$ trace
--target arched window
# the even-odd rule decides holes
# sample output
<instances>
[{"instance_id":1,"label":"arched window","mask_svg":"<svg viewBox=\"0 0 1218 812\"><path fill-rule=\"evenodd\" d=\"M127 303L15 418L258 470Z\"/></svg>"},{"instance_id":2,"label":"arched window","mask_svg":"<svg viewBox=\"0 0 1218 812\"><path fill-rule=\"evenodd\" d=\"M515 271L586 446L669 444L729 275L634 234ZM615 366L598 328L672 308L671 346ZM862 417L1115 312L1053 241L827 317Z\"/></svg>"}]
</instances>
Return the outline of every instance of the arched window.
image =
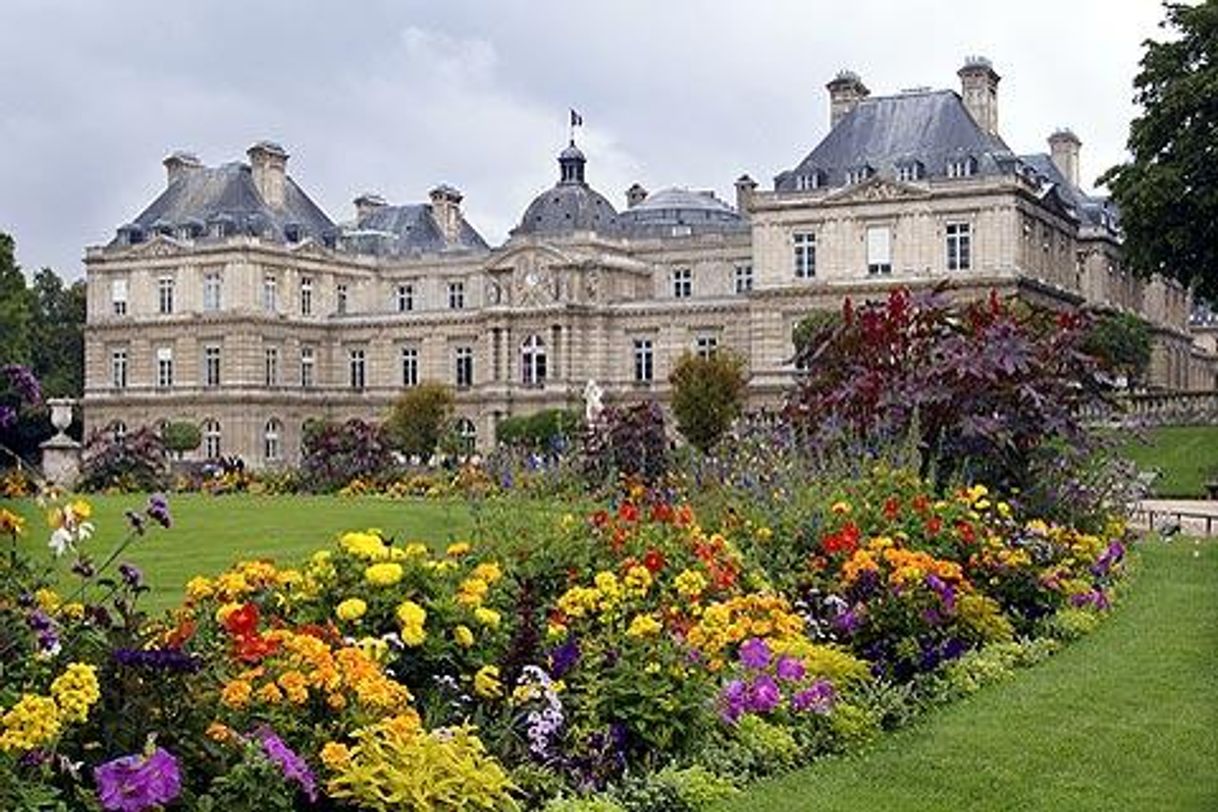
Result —
<instances>
[{"instance_id":1,"label":"arched window","mask_svg":"<svg viewBox=\"0 0 1218 812\"><path fill-rule=\"evenodd\" d=\"M265 423L264 434L264 457L266 461L276 461L280 459L280 440L282 432L282 423L276 418L271 418Z\"/></svg>"},{"instance_id":2,"label":"arched window","mask_svg":"<svg viewBox=\"0 0 1218 812\"><path fill-rule=\"evenodd\" d=\"M108 427L113 439L116 441L120 441L124 440L128 432L128 428L125 422L121 420L114 420Z\"/></svg>"},{"instance_id":3,"label":"arched window","mask_svg":"<svg viewBox=\"0 0 1218 812\"><path fill-rule=\"evenodd\" d=\"M456 424L456 433L459 440L459 446L462 454L470 455L475 451L477 435L476 428L473 422L467 418L460 418Z\"/></svg>"},{"instance_id":4,"label":"arched window","mask_svg":"<svg viewBox=\"0 0 1218 812\"><path fill-rule=\"evenodd\" d=\"M221 427L219 421L212 419L206 419L202 425L204 456L208 459L218 459L221 455Z\"/></svg>"},{"instance_id":5,"label":"arched window","mask_svg":"<svg viewBox=\"0 0 1218 812\"><path fill-rule=\"evenodd\" d=\"M521 365L522 381L525 386L539 386L544 383L547 371L547 359L544 341L537 334L530 334L521 345L521 353L522 361Z\"/></svg>"}]
</instances>

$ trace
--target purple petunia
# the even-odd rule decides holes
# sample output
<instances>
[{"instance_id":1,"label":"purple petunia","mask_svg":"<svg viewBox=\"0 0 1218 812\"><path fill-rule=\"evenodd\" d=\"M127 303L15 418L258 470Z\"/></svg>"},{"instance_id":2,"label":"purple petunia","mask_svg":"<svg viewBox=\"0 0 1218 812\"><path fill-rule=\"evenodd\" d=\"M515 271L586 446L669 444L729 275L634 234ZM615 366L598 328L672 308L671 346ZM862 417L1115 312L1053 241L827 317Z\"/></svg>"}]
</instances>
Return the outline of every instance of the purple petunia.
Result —
<instances>
[{"instance_id":1,"label":"purple petunia","mask_svg":"<svg viewBox=\"0 0 1218 812\"><path fill-rule=\"evenodd\" d=\"M844 635L852 635L858 630L862 623L862 610L858 607L854 607L840 611L834 618L832 622L835 629Z\"/></svg>"},{"instance_id":2,"label":"purple petunia","mask_svg":"<svg viewBox=\"0 0 1218 812\"><path fill-rule=\"evenodd\" d=\"M549 656L550 662L550 672L554 679L561 679L575 666L581 655L578 639L573 637L551 651Z\"/></svg>"},{"instance_id":3,"label":"purple petunia","mask_svg":"<svg viewBox=\"0 0 1218 812\"><path fill-rule=\"evenodd\" d=\"M791 699L792 709L796 712L811 712L819 714L826 714L831 710L836 697L836 694L832 685L828 680L821 679L815 681L811 686L793 695Z\"/></svg>"},{"instance_id":4,"label":"purple petunia","mask_svg":"<svg viewBox=\"0 0 1218 812\"><path fill-rule=\"evenodd\" d=\"M735 723L747 709L749 694L748 688L742 680L735 679L728 682L724 687L720 695L720 710L722 718L729 723Z\"/></svg>"},{"instance_id":5,"label":"purple petunia","mask_svg":"<svg viewBox=\"0 0 1218 812\"><path fill-rule=\"evenodd\" d=\"M192 673L201 669L202 661L192 655L175 648L147 649L118 648L113 653L114 660L124 666L149 670L184 673Z\"/></svg>"},{"instance_id":6,"label":"purple petunia","mask_svg":"<svg viewBox=\"0 0 1218 812\"><path fill-rule=\"evenodd\" d=\"M172 525L167 498L162 494L156 493L149 497L148 504L146 508L146 512L149 517L167 529Z\"/></svg>"},{"instance_id":7,"label":"purple petunia","mask_svg":"<svg viewBox=\"0 0 1218 812\"><path fill-rule=\"evenodd\" d=\"M768 645L763 639L754 637L744 642L740 647L739 654L740 662L747 668L751 670L762 670L768 666L772 657L772 653Z\"/></svg>"},{"instance_id":8,"label":"purple petunia","mask_svg":"<svg viewBox=\"0 0 1218 812\"><path fill-rule=\"evenodd\" d=\"M172 802L181 791L181 776L177 759L167 751L158 747L148 756L131 755L115 759L95 767L94 774L99 799L104 809L119 812L139 812Z\"/></svg>"},{"instance_id":9,"label":"purple petunia","mask_svg":"<svg viewBox=\"0 0 1218 812\"><path fill-rule=\"evenodd\" d=\"M316 780L306 761L294 751L270 728L263 726L256 732L268 759L279 767L285 778L298 784L312 803L317 800Z\"/></svg>"},{"instance_id":10,"label":"purple petunia","mask_svg":"<svg viewBox=\"0 0 1218 812\"><path fill-rule=\"evenodd\" d=\"M775 709L782 702L782 696L777 682L768 674L760 674L754 681L749 692L748 710L757 713L767 713Z\"/></svg>"},{"instance_id":11,"label":"purple petunia","mask_svg":"<svg viewBox=\"0 0 1218 812\"><path fill-rule=\"evenodd\" d=\"M806 674L806 669L802 661L794 657L784 655L779 658L776 667L776 674L779 679L783 681L792 682L802 680Z\"/></svg>"}]
</instances>

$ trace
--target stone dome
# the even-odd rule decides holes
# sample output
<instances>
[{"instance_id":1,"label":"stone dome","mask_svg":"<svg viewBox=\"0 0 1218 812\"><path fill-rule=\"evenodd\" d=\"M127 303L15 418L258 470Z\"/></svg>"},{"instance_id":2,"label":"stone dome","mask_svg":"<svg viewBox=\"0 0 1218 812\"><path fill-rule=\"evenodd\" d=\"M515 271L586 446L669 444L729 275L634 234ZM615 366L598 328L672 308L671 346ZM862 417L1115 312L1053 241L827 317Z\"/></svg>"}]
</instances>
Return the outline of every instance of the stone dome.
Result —
<instances>
[{"instance_id":1,"label":"stone dome","mask_svg":"<svg viewBox=\"0 0 1218 812\"><path fill-rule=\"evenodd\" d=\"M609 201L586 183L584 175L586 158L573 141L559 154L560 180L555 186L535 197L526 209L519 225L512 231L512 235L561 235L579 231L591 231L604 235L616 235L618 231L618 213Z\"/></svg>"}]
</instances>

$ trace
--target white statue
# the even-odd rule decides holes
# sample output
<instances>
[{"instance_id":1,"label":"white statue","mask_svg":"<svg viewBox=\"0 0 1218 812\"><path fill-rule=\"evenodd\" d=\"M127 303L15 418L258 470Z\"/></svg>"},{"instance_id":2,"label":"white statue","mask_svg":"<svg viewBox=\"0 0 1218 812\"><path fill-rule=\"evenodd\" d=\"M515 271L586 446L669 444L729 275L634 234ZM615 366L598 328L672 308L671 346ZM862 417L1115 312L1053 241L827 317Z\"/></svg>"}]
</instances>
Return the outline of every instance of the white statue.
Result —
<instances>
[{"instance_id":1,"label":"white statue","mask_svg":"<svg viewBox=\"0 0 1218 812\"><path fill-rule=\"evenodd\" d=\"M598 385L594 379L589 379L584 389L583 396L585 403L585 419L588 424L595 423L604 409L602 401L603 395L603 389Z\"/></svg>"}]
</instances>

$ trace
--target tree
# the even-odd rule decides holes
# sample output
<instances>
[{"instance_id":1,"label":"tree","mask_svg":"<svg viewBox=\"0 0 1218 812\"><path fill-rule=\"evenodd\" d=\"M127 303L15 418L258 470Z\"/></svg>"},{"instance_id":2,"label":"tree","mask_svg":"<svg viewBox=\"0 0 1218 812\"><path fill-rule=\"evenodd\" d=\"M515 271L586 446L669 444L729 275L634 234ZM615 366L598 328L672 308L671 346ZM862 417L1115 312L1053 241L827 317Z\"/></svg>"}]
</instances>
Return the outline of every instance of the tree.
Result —
<instances>
[{"instance_id":1,"label":"tree","mask_svg":"<svg viewBox=\"0 0 1218 812\"><path fill-rule=\"evenodd\" d=\"M8 234L0 233L0 364L29 364L31 359L32 340L31 333L31 316L34 306L23 275L15 260L15 247L13 239Z\"/></svg>"},{"instance_id":2,"label":"tree","mask_svg":"<svg viewBox=\"0 0 1218 812\"><path fill-rule=\"evenodd\" d=\"M396 402L384 427L390 443L401 452L425 460L433 454L449 427L456 401L450 388L442 384L431 382L410 388Z\"/></svg>"},{"instance_id":3,"label":"tree","mask_svg":"<svg viewBox=\"0 0 1218 812\"><path fill-rule=\"evenodd\" d=\"M35 302L29 329L32 341L31 354L31 366L43 382L47 395L51 397L80 397L83 393L83 329L86 312L86 285L81 279L67 287L52 269L44 268L35 275L29 292Z\"/></svg>"},{"instance_id":4,"label":"tree","mask_svg":"<svg viewBox=\"0 0 1218 812\"><path fill-rule=\"evenodd\" d=\"M564 441L577 435L580 429L581 419L577 412L567 409L551 409L537 412L530 415L517 416L501 420L496 427L496 439L499 444L538 451L554 451L564 444Z\"/></svg>"},{"instance_id":5,"label":"tree","mask_svg":"<svg viewBox=\"0 0 1218 812\"><path fill-rule=\"evenodd\" d=\"M162 431L161 435L166 449L180 459L183 453L197 449L201 443L202 435L199 426L191 422L179 421L169 423Z\"/></svg>"},{"instance_id":6,"label":"tree","mask_svg":"<svg viewBox=\"0 0 1218 812\"><path fill-rule=\"evenodd\" d=\"M746 395L746 365L742 355L722 348L703 357L686 351L678 360L670 376L673 387L672 407L679 431L693 445L705 453L709 451L727 430L742 411Z\"/></svg>"},{"instance_id":7,"label":"tree","mask_svg":"<svg viewBox=\"0 0 1218 812\"><path fill-rule=\"evenodd\" d=\"M1148 368L1151 357L1151 337L1148 323L1135 315L1127 313L1110 313L1099 317L1090 328L1083 343L1084 349L1099 359L1116 374L1124 377L1132 384L1140 380Z\"/></svg>"},{"instance_id":8,"label":"tree","mask_svg":"<svg viewBox=\"0 0 1218 812\"><path fill-rule=\"evenodd\" d=\"M1134 80L1135 100L1144 110L1131 124L1128 145L1133 160L1109 169L1098 181L1107 184L1120 211L1126 261L1131 269L1143 276L1159 273L1196 287L1196 293L1214 303L1218 299L1218 103L1218 0L1210 0L1193 6L1167 2L1164 26L1179 36L1169 41L1146 40L1140 72Z\"/></svg>"}]
</instances>

